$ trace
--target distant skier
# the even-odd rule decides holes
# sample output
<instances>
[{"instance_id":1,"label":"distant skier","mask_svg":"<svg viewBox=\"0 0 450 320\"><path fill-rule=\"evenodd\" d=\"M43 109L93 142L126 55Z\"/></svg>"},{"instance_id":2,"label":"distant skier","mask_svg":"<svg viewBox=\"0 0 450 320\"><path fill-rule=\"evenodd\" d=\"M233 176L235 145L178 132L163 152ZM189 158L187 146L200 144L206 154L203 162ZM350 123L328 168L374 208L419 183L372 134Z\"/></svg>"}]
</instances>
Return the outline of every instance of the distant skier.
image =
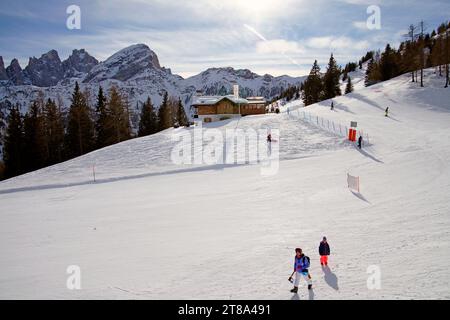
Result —
<instances>
[{"instance_id":1,"label":"distant skier","mask_svg":"<svg viewBox=\"0 0 450 320\"><path fill-rule=\"evenodd\" d=\"M327 266L328 262L328 257L330 254L330 248L326 237L324 236L322 241L320 243L319 248L320 262L322 266Z\"/></svg>"},{"instance_id":2,"label":"distant skier","mask_svg":"<svg viewBox=\"0 0 450 320\"><path fill-rule=\"evenodd\" d=\"M385 117L388 117L389 115L389 108L388 106L385 110Z\"/></svg>"},{"instance_id":3,"label":"distant skier","mask_svg":"<svg viewBox=\"0 0 450 320\"><path fill-rule=\"evenodd\" d=\"M289 117L290 112L289 107L287 109L287 114Z\"/></svg>"},{"instance_id":4,"label":"distant skier","mask_svg":"<svg viewBox=\"0 0 450 320\"><path fill-rule=\"evenodd\" d=\"M362 149L362 147L363 139L361 135L360 135L358 139L358 148L361 149Z\"/></svg>"},{"instance_id":5,"label":"distant skier","mask_svg":"<svg viewBox=\"0 0 450 320\"><path fill-rule=\"evenodd\" d=\"M293 293L297 293L300 279L300 277L303 277L306 281L308 285L308 289L311 290L312 288L312 281L308 269L310 266L310 259L302 253L302 249L300 248L296 248L295 251L296 254L294 260L294 271L290 277L289 276L289 281L292 282L292 277L295 272L294 288L290 290Z\"/></svg>"},{"instance_id":6,"label":"distant skier","mask_svg":"<svg viewBox=\"0 0 450 320\"><path fill-rule=\"evenodd\" d=\"M267 142L270 143L272 142L272 138L270 132L267 136Z\"/></svg>"},{"instance_id":7,"label":"distant skier","mask_svg":"<svg viewBox=\"0 0 450 320\"><path fill-rule=\"evenodd\" d=\"M330 110L333 111L334 109L334 103L332 100Z\"/></svg>"}]
</instances>

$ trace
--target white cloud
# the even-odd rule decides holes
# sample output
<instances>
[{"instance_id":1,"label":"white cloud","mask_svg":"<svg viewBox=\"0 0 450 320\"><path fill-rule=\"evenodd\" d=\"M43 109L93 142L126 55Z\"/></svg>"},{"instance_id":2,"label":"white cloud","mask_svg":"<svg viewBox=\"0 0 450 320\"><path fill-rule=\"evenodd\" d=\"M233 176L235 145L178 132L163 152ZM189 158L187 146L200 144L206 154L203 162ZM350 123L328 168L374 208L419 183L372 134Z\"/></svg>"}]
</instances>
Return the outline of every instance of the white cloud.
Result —
<instances>
[{"instance_id":1,"label":"white cloud","mask_svg":"<svg viewBox=\"0 0 450 320\"><path fill-rule=\"evenodd\" d=\"M293 41L289 41L282 39L274 39L276 40L259 41L256 46L256 52L263 54L278 54L282 53L289 54L304 54L304 48L298 43Z\"/></svg>"},{"instance_id":2,"label":"white cloud","mask_svg":"<svg viewBox=\"0 0 450 320\"><path fill-rule=\"evenodd\" d=\"M325 37L315 37L307 39L306 43L308 47L316 49L348 49L353 50L355 49L360 50L368 48L371 44L365 40L355 40L345 36L339 37L323 36Z\"/></svg>"},{"instance_id":3,"label":"white cloud","mask_svg":"<svg viewBox=\"0 0 450 320\"><path fill-rule=\"evenodd\" d=\"M367 22L365 21L353 21L352 24L355 28L362 30L370 30L367 27Z\"/></svg>"}]
</instances>

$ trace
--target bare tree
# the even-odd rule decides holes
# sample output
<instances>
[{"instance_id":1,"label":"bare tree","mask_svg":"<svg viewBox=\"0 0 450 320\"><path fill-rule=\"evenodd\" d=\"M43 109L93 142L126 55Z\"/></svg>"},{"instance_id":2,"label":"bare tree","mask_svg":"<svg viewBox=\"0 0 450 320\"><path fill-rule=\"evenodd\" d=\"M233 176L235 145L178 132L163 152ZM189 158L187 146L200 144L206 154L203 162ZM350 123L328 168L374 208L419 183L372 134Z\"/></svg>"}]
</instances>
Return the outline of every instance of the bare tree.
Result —
<instances>
[{"instance_id":1,"label":"bare tree","mask_svg":"<svg viewBox=\"0 0 450 320\"><path fill-rule=\"evenodd\" d=\"M420 53L419 58L420 56L420 74L421 78L420 82L420 86L423 87L423 72L425 56L424 55L424 47L425 43L424 34L426 28L425 25L424 21L422 19L419 24L420 28L419 47Z\"/></svg>"},{"instance_id":2,"label":"bare tree","mask_svg":"<svg viewBox=\"0 0 450 320\"><path fill-rule=\"evenodd\" d=\"M417 33L418 27L412 24L409 27L408 33L404 35L410 42L411 46L412 51L413 50L415 42L418 36ZM412 82L415 82L416 80L414 75L415 69L413 66L411 69ZM410 61L412 62L410 63L414 65L414 61Z\"/></svg>"}]
</instances>

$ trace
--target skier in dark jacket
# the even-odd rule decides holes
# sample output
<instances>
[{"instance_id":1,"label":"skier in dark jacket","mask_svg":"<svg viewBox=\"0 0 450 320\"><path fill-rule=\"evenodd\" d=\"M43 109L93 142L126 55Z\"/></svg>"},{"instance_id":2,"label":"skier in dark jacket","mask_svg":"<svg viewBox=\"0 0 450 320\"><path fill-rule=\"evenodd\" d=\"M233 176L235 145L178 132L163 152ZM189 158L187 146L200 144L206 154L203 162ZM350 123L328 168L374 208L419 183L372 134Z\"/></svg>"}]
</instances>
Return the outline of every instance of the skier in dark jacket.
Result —
<instances>
[{"instance_id":1,"label":"skier in dark jacket","mask_svg":"<svg viewBox=\"0 0 450 320\"><path fill-rule=\"evenodd\" d=\"M385 117L388 117L389 113L389 108L388 106L385 110Z\"/></svg>"},{"instance_id":2,"label":"skier in dark jacket","mask_svg":"<svg viewBox=\"0 0 450 320\"><path fill-rule=\"evenodd\" d=\"M324 236L322 241L320 242L319 249L319 253L321 257L320 260L322 267L323 265L327 266L328 262L328 257L330 254L330 247L327 241L327 238Z\"/></svg>"},{"instance_id":3,"label":"skier in dark jacket","mask_svg":"<svg viewBox=\"0 0 450 320\"><path fill-rule=\"evenodd\" d=\"M359 149L362 149L362 145L363 139L361 135L360 135L358 139L358 145Z\"/></svg>"},{"instance_id":4,"label":"skier in dark jacket","mask_svg":"<svg viewBox=\"0 0 450 320\"><path fill-rule=\"evenodd\" d=\"M295 272L295 276L294 287L291 291L291 292L296 293L298 292L298 288L300 279L302 277L307 281L308 285L308 289L311 290L312 288L312 282L310 274L308 269L310 264L309 257L305 256L302 252L302 248L296 248L295 251L296 254L294 260L295 258L294 265L294 271L290 278L289 276L289 281L292 281L292 276Z\"/></svg>"}]
</instances>

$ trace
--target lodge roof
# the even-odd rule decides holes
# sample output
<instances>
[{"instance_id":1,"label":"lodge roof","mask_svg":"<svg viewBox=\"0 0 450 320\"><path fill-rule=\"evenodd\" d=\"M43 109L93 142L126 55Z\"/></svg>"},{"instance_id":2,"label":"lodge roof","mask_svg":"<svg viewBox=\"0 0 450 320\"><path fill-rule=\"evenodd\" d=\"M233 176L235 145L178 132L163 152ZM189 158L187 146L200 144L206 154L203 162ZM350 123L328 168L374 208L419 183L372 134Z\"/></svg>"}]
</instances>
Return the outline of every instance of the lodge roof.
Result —
<instances>
[{"instance_id":1,"label":"lodge roof","mask_svg":"<svg viewBox=\"0 0 450 320\"><path fill-rule=\"evenodd\" d=\"M216 104L222 100L227 99L231 101L235 104L248 104L253 102L243 98L237 98L233 95L228 95L226 96L198 96L194 97L194 99L192 105L198 105L196 106L203 105L212 105ZM261 102L265 102L263 99Z\"/></svg>"}]
</instances>

